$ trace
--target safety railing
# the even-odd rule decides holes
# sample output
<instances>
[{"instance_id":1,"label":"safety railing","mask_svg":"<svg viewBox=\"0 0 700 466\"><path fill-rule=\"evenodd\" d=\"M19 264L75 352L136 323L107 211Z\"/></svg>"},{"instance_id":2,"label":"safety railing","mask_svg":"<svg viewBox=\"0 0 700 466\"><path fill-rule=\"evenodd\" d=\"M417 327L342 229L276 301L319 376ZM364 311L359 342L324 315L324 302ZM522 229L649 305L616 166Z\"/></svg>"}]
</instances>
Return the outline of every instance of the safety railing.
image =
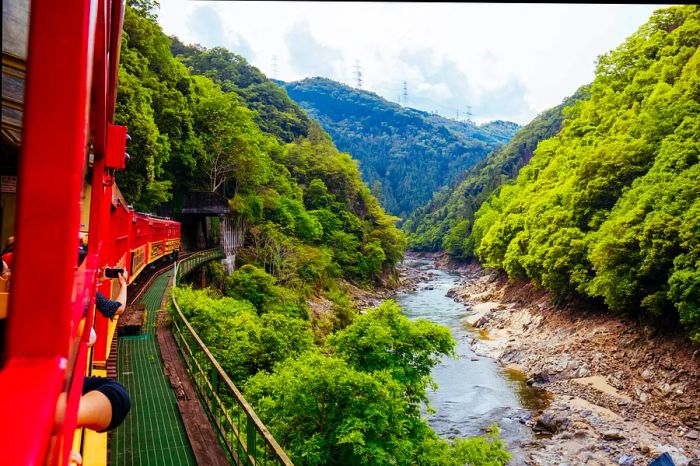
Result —
<instances>
[{"instance_id":1,"label":"safety railing","mask_svg":"<svg viewBox=\"0 0 700 466\"><path fill-rule=\"evenodd\" d=\"M235 464L247 466L269 465L294 465L255 413L195 331L181 311L174 297L172 297L173 309L171 313L173 334L178 345L188 371L205 409L230 458ZM223 257L223 249L201 251L176 264L175 275L178 279L208 261Z\"/></svg>"},{"instance_id":2,"label":"safety railing","mask_svg":"<svg viewBox=\"0 0 700 466\"><path fill-rule=\"evenodd\" d=\"M214 260L224 258L225 255L222 247L214 248L200 251L191 255L186 258L176 262L174 266L175 270L174 274L175 278L175 286L180 280L180 279L204 263Z\"/></svg>"}]
</instances>

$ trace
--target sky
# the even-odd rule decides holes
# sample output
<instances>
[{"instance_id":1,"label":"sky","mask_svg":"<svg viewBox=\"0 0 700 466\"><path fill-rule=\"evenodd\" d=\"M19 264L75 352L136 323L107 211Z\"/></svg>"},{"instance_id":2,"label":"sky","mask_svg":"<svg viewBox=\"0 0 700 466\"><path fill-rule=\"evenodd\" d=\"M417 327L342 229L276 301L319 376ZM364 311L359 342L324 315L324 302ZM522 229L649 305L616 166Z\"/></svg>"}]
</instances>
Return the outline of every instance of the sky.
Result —
<instances>
[{"instance_id":1,"label":"sky","mask_svg":"<svg viewBox=\"0 0 700 466\"><path fill-rule=\"evenodd\" d=\"M502 119L524 125L541 112L559 104L579 88L593 80L597 57L616 48L642 25L660 5L528 4L458 3L242 1L159 0L158 21L166 34L174 35L187 44L197 43L208 48L222 46L244 57L268 77L289 82L319 76L374 92L388 100L406 106L462 120L468 118L478 123Z\"/></svg>"}]
</instances>

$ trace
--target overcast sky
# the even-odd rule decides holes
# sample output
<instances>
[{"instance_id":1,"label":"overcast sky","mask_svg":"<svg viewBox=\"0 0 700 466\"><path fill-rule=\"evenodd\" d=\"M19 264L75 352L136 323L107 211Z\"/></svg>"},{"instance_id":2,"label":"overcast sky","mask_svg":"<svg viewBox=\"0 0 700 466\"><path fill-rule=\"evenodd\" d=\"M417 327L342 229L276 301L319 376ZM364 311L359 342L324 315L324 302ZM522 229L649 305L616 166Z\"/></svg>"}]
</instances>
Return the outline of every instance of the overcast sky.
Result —
<instances>
[{"instance_id":1,"label":"overcast sky","mask_svg":"<svg viewBox=\"0 0 700 466\"><path fill-rule=\"evenodd\" d=\"M178 36L184 43L198 43L207 47L222 46L243 56L269 77L289 81L316 76L322 76L356 87L358 66L361 73L363 89L375 92L388 100L449 117L464 119L470 107L473 121L478 123L499 119L525 124L542 111L558 104L582 85L593 81L596 57L615 48L647 21L658 5L504 4L468 3L294 2L221 2L178 0L160 0L159 21L166 34ZM407 93L406 103L402 98L405 80Z\"/></svg>"}]
</instances>

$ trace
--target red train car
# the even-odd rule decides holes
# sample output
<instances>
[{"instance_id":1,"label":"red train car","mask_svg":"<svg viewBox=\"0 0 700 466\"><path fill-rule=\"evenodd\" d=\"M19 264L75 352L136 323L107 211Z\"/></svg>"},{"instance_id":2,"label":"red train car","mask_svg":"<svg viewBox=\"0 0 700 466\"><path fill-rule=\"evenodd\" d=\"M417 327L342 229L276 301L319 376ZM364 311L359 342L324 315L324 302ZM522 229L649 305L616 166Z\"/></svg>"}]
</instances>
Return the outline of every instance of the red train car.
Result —
<instances>
[{"instance_id":1,"label":"red train car","mask_svg":"<svg viewBox=\"0 0 700 466\"><path fill-rule=\"evenodd\" d=\"M76 418L84 374L103 374L115 323L95 314L94 305L98 271L103 265L127 267L132 281L151 261L175 255L179 244L179 223L138 213L129 207L115 184L115 172L126 167L126 127L114 125L114 118L121 33L125 5L123 0L3 0L2 117L2 174L0 242L11 235L16 237L10 279L0 281L0 463L16 465L65 465L76 444L90 435L76 435ZM80 233L88 233L88 254L81 266L76 268ZM98 338L93 348L88 347L90 329L94 326ZM109 280L99 288L106 296L112 293Z\"/></svg>"}]
</instances>

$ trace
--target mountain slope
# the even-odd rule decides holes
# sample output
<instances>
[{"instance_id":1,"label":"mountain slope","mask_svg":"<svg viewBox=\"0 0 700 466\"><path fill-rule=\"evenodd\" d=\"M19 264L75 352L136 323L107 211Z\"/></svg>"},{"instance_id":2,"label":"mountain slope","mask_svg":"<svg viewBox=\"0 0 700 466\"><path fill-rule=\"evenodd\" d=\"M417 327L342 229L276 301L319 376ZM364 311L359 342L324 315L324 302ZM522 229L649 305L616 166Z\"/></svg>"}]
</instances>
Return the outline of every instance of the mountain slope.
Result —
<instances>
[{"instance_id":1,"label":"mountain slope","mask_svg":"<svg viewBox=\"0 0 700 466\"><path fill-rule=\"evenodd\" d=\"M656 10L651 19L614 51L600 57L588 100L576 102L558 135L540 143L530 163L522 169L514 183L508 184L481 206L474 219L475 252L485 266L502 268L511 276L526 277L561 297L576 293L603 300L612 311L641 314L665 325L682 322L695 342L700 339L700 6L691 5Z\"/></svg>"},{"instance_id":2,"label":"mountain slope","mask_svg":"<svg viewBox=\"0 0 700 466\"><path fill-rule=\"evenodd\" d=\"M547 139L559 132L563 121L565 108L584 97L585 89L581 88L574 96L567 99L560 105L541 113L534 120L518 130L510 141L500 149L491 153L488 157L459 176L450 188L444 188L434 194L432 199L425 205L417 209L404 225L404 229L409 235L409 247L416 250L429 250L434 251L445 249L452 255L463 258L471 257L473 253L473 239L471 233L475 213L486 198L501 185L515 177L519 171L533 157L533 152L541 140Z\"/></svg>"},{"instance_id":3,"label":"mountain slope","mask_svg":"<svg viewBox=\"0 0 700 466\"><path fill-rule=\"evenodd\" d=\"M373 93L356 89L324 78L313 78L282 85L293 99L324 127L340 150L351 153L359 162L363 177L388 211L405 218L416 208L429 200L433 192L448 184L461 172L477 163L496 147L507 142L519 126L509 122L494 122L480 126L467 122L457 122L389 102Z\"/></svg>"}]
</instances>

